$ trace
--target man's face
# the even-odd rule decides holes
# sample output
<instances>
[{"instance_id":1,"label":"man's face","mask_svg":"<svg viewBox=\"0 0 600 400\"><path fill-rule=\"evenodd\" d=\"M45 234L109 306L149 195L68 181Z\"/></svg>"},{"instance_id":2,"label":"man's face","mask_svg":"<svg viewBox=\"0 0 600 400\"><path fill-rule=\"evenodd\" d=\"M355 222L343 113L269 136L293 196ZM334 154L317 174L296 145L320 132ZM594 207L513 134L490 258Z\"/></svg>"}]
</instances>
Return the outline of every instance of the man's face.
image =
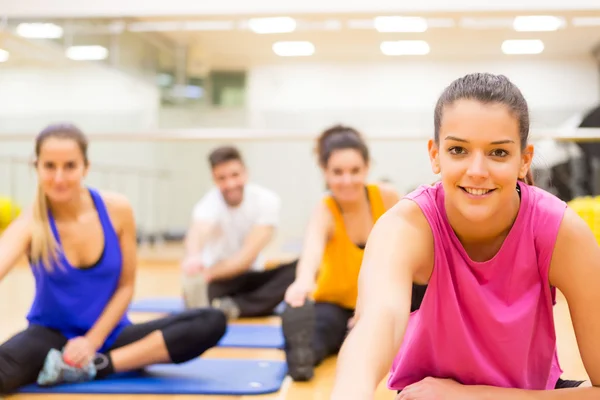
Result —
<instances>
[{"instance_id":1,"label":"man's face","mask_svg":"<svg viewBox=\"0 0 600 400\"><path fill-rule=\"evenodd\" d=\"M234 207L239 205L243 199L243 193L247 178L247 172L242 162L238 160L231 160L218 164L212 169L213 179L215 183L221 192L224 199L228 205Z\"/></svg>"}]
</instances>

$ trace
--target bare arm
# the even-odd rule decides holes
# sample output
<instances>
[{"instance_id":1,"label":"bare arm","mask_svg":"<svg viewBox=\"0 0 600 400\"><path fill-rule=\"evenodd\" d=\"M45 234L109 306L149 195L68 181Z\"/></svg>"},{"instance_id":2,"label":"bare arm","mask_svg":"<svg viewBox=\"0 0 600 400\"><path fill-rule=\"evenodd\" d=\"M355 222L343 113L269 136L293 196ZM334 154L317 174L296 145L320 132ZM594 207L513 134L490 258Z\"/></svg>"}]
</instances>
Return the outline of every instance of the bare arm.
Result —
<instances>
[{"instance_id":1,"label":"bare arm","mask_svg":"<svg viewBox=\"0 0 600 400\"><path fill-rule=\"evenodd\" d=\"M30 244L31 238L31 214L27 213L20 216L14 221L9 226L0 237L0 282L5 277L18 261L26 252Z\"/></svg>"},{"instance_id":2,"label":"bare arm","mask_svg":"<svg viewBox=\"0 0 600 400\"><path fill-rule=\"evenodd\" d=\"M123 262L121 275L118 286L112 297L100 317L86 335L86 337L97 351L103 345L107 337L114 328L125 313L133 296L137 258L136 228L133 211L127 199L119 195L112 194L104 195L107 206L114 216L114 220L118 220L120 225L119 236Z\"/></svg>"},{"instance_id":3,"label":"bare arm","mask_svg":"<svg viewBox=\"0 0 600 400\"><path fill-rule=\"evenodd\" d=\"M313 211L308 223L307 229L305 233L302 250L298 264L296 274L296 280L303 282L310 286L314 283L319 268L321 263L325 247L332 222L332 217L326 205L321 201Z\"/></svg>"},{"instance_id":4,"label":"bare arm","mask_svg":"<svg viewBox=\"0 0 600 400\"><path fill-rule=\"evenodd\" d=\"M242 247L235 255L217 263L208 270L208 276L211 281L216 280L227 279L239 275L248 270L261 251L265 248L272 239L275 228L270 225L258 225L253 228L246 238Z\"/></svg>"},{"instance_id":5,"label":"bare arm","mask_svg":"<svg viewBox=\"0 0 600 400\"><path fill-rule=\"evenodd\" d=\"M356 321L341 349L337 365L337 372L332 399L372 399L377 386L387 373L402 342L410 313L412 285L415 276L425 270L430 269L433 262L433 243L431 231L425 218L416 204L408 199L399 203L379 219L372 231L367 243L359 279L359 293L357 302Z\"/></svg>"},{"instance_id":6,"label":"bare arm","mask_svg":"<svg viewBox=\"0 0 600 400\"><path fill-rule=\"evenodd\" d=\"M205 244L210 237L214 228L214 224L210 222L201 220L194 220L189 228L184 241L185 253L185 257L198 256L202 251Z\"/></svg>"}]
</instances>

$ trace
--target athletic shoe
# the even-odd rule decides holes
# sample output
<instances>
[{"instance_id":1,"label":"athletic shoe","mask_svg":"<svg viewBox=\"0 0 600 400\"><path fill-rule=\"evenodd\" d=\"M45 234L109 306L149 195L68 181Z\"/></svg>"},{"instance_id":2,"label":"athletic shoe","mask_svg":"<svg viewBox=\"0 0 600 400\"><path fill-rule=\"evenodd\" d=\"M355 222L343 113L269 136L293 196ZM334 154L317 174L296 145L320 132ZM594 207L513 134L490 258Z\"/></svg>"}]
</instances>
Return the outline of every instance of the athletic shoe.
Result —
<instances>
[{"instance_id":1,"label":"athletic shoe","mask_svg":"<svg viewBox=\"0 0 600 400\"><path fill-rule=\"evenodd\" d=\"M233 299L229 297L219 298L213 299L211 305L212 307L221 311L225 314L228 320L234 320L239 318L240 312L239 308Z\"/></svg>"},{"instance_id":2,"label":"athletic shoe","mask_svg":"<svg viewBox=\"0 0 600 400\"><path fill-rule=\"evenodd\" d=\"M82 368L71 366L64 362L63 355L59 350L51 349L47 355L43 367L38 376L37 381L38 385L43 386L52 386L64 383L73 383L90 381L94 379L96 375L96 370L94 364L91 363Z\"/></svg>"},{"instance_id":3,"label":"athletic shoe","mask_svg":"<svg viewBox=\"0 0 600 400\"><path fill-rule=\"evenodd\" d=\"M315 328L316 320L314 302L307 299L302 307L293 307L287 305L281 316L282 320L282 327L285 340L285 351L288 368L288 372L294 381L307 381L313 378L315 358L313 347L313 339Z\"/></svg>"}]
</instances>

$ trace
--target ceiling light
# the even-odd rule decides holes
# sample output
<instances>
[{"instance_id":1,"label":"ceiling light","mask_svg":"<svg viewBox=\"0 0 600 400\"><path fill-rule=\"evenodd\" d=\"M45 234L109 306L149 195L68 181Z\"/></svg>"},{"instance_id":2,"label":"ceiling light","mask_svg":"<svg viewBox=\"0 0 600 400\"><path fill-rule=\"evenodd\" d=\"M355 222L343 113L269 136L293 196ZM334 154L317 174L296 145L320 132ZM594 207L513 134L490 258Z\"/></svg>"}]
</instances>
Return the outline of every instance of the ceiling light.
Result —
<instances>
[{"instance_id":1,"label":"ceiling light","mask_svg":"<svg viewBox=\"0 0 600 400\"><path fill-rule=\"evenodd\" d=\"M73 46L68 48L66 52L66 56L72 60L81 61L92 61L103 60L108 57L108 51L105 47L94 45L90 46Z\"/></svg>"},{"instance_id":2,"label":"ceiling light","mask_svg":"<svg viewBox=\"0 0 600 400\"><path fill-rule=\"evenodd\" d=\"M427 30L427 22L424 18L416 17L387 16L386 16L374 18L374 25L376 30L380 32L423 32Z\"/></svg>"},{"instance_id":3,"label":"ceiling light","mask_svg":"<svg viewBox=\"0 0 600 400\"><path fill-rule=\"evenodd\" d=\"M540 40L507 40L503 42L501 47L503 52L506 54L537 54L541 53L544 49L544 43Z\"/></svg>"},{"instance_id":4,"label":"ceiling light","mask_svg":"<svg viewBox=\"0 0 600 400\"><path fill-rule=\"evenodd\" d=\"M381 43L380 48L383 54L390 56L413 55L427 55L430 51L430 47L426 41L418 40L402 40L398 41L385 41Z\"/></svg>"},{"instance_id":5,"label":"ceiling light","mask_svg":"<svg viewBox=\"0 0 600 400\"><path fill-rule=\"evenodd\" d=\"M17 26L16 31L18 35L23 37L35 39L55 39L63 37L63 28L57 25L50 23L22 23Z\"/></svg>"},{"instance_id":6,"label":"ceiling light","mask_svg":"<svg viewBox=\"0 0 600 400\"><path fill-rule=\"evenodd\" d=\"M279 56L285 57L304 56L309 56L314 54L315 49L314 45L310 42L306 41L290 41L286 42L277 42L273 44L273 52Z\"/></svg>"},{"instance_id":7,"label":"ceiling light","mask_svg":"<svg viewBox=\"0 0 600 400\"><path fill-rule=\"evenodd\" d=\"M0 50L0 62L6 62L9 58L9 52L5 50L1 49Z\"/></svg>"},{"instance_id":8,"label":"ceiling light","mask_svg":"<svg viewBox=\"0 0 600 400\"><path fill-rule=\"evenodd\" d=\"M271 18L256 18L248 20L248 26L253 32L261 34L284 33L293 32L296 28L296 22L293 18L287 17L275 17Z\"/></svg>"},{"instance_id":9,"label":"ceiling light","mask_svg":"<svg viewBox=\"0 0 600 400\"><path fill-rule=\"evenodd\" d=\"M560 18L552 16L517 16L513 22L513 26L514 30L523 32L542 31L554 31L564 26L564 20Z\"/></svg>"},{"instance_id":10,"label":"ceiling light","mask_svg":"<svg viewBox=\"0 0 600 400\"><path fill-rule=\"evenodd\" d=\"M600 26L600 17L576 17L572 18L571 22L573 26Z\"/></svg>"}]
</instances>

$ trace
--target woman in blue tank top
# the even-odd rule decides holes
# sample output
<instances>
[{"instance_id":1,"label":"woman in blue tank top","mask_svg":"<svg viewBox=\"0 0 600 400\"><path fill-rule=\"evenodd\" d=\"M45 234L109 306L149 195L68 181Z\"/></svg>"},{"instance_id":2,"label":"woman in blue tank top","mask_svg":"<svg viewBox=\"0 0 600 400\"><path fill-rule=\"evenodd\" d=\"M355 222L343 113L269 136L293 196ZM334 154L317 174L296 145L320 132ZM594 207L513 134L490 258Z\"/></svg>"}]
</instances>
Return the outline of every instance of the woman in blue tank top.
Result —
<instances>
[{"instance_id":1,"label":"woman in blue tank top","mask_svg":"<svg viewBox=\"0 0 600 400\"><path fill-rule=\"evenodd\" d=\"M103 378L109 374L139 369L152 364L167 363L181 363L197 357L218 343L226 331L226 316L217 309L196 309L141 324L132 324L126 315L133 293L136 262L136 228L131 206L123 196L83 187L82 181L88 170L87 139L76 127L69 125L49 126L37 136L35 145L38 191L32 211L24 213L7 228L0 240L0 282L22 255L28 256L35 279L36 295L28 316L29 326L0 346L0 394L11 393L22 386L36 382L41 386Z\"/></svg>"}]
</instances>

